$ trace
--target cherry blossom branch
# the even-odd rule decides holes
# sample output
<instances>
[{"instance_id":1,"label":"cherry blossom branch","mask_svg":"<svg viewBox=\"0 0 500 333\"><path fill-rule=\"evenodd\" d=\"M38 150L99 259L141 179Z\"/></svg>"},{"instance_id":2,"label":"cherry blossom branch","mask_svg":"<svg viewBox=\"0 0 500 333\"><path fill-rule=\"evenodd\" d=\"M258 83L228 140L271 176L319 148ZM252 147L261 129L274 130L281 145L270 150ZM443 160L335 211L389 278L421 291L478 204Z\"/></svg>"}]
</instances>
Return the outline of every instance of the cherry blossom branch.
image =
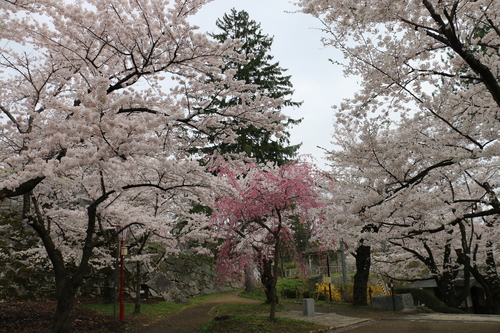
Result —
<instances>
[{"instance_id":1,"label":"cherry blossom branch","mask_svg":"<svg viewBox=\"0 0 500 333\"><path fill-rule=\"evenodd\" d=\"M456 34L452 17L449 17L450 20L447 24L435 10L429 0L422 0L422 2L429 12L434 20L439 26L439 31L440 35L428 32L429 36L439 41L453 49L470 67L475 72L480 76L487 89L490 91L492 97L500 108L500 85L491 71L491 70L475 57L470 51L466 50Z\"/></svg>"},{"instance_id":2,"label":"cherry blossom branch","mask_svg":"<svg viewBox=\"0 0 500 333\"><path fill-rule=\"evenodd\" d=\"M0 199L5 198L9 198L18 196L29 193L30 192L40 183L46 178L44 177L36 177L34 178L29 180L22 183L17 187L13 189L5 188L0 190Z\"/></svg>"}]
</instances>

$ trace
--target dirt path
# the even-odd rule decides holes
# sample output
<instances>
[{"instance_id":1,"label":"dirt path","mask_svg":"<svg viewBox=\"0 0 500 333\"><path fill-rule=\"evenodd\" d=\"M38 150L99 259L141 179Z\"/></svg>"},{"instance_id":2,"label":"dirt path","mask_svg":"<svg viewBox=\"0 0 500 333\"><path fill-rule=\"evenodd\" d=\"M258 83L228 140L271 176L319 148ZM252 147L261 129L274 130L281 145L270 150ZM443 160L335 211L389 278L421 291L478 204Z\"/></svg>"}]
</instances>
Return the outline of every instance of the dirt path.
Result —
<instances>
[{"instance_id":1,"label":"dirt path","mask_svg":"<svg viewBox=\"0 0 500 333\"><path fill-rule=\"evenodd\" d=\"M144 326L133 331L137 333L192 333L197 331L201 326L214 318L213 311L215 307L225 304L257 304L261 301L242 298L238 296L239 291L226 294L202 304L189 308L184 309L160 321L149 326Z\"/></svg>"}]
</instances>

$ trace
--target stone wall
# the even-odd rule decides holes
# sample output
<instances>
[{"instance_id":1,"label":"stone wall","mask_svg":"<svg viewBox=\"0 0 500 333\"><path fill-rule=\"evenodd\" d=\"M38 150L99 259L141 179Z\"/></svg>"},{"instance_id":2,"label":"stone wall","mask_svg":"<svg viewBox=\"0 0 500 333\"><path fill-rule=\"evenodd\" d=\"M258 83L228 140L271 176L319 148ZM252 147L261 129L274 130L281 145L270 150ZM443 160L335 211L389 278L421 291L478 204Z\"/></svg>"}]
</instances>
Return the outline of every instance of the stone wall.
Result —
<instances>
[{"instance_id":1,"label":"stone wall","mask_svg":"<svg viewBox=\"0 0 500 333\"><path fill-rule=\"evenodd\" d=\"M29 254L22 252L37 246L38 238L31 228L24 223L17 217L10 213L0 212L0 301L10 299L45 299L53 297L54 293L54 281L50 266L50 261L39 258L35 266Z\"/></svg>"},{"instance_id":2,"label":"stone wall","mask_svg":"<svg viewBox=\"0 0 500 333\"><path fill-rule=\"evenodd\" d=\"M37 246L39 238L32 229L11 213L0 213L0 301L11 299L52 299L55 294L55 284L51 265L48 259L39 258L36 262L28 258L28 254L22 255L20 251L27 250ZM177 257L171 257L163 260L158 270L148 274L143 280L149 288L151 296L162 297L167 301L186 302L188 298L229 290L241 287L241 283L233 283L219 284L215 265L194 256L181 255ZM116 275L112 266L101 270L91 269L86 276L84 285L79 289L78 297L103 297L109 301L113 301L112 291ZM125 257L125 292L132 297L135 295L133 278L136 267L135 263L128 263Z\"/></svg>"},{"instance_id":3,"label":"stone wall","mask_svg":"<svg viewBox=\"0 0 500 333\"><path fill-rule=\"evenodd\" d=\"M150 279L144 283L150 288L150 293L154 296L162 296L166 301L179 302L186 302L188 298L220 292L238 288L242 286L240 281L236 281L222 284L218 282L218 278L215 266L209 263L197 259L193 257L180 257L176 258L169 258L164 261L161 266L161 272L152 275Z\"/></svg>"}]
</instances>

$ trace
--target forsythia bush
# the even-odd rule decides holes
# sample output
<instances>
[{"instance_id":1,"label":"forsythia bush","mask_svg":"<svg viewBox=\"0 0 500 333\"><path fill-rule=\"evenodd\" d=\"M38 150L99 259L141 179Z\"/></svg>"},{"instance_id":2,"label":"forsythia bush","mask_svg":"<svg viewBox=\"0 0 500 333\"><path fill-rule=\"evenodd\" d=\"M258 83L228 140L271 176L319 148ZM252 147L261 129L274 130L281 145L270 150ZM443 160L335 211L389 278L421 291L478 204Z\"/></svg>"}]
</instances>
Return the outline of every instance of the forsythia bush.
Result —
<instances>
[{"instance_id":1,"label":"forsythia bush","mask_svg":"<svg viewBox=\"0 0 500 333\"><path fill-rule=\"evenodd\" d=\"M325 283L317 283L316 286L316 293L319 297L320 295L325 297L325 299L329 300L329 294L330 290L329 288L329 284ZM332 301L340 302L341 300L341 294L339 289L338 291L332 283L331 285L331 289Z\"/></svg>"},{"instance_id":2,"label":"forsythia bush","mask_svg":"<svg viewBox=\"0 0 500 333\"><path fill-rule=\"evenodd\" d=\"M369 287L369 291L371 288L371 296L374 297L381 296L385 296L387 295L385 290L384 289L381 285L370 285Z\"/></svg>"},{"instance_id":3,"label":"forsythia bush","mask_svg":"<svg viewBox=\"0 0 500 333\"><path fill-rule=\"evenodd\" d=\"M317 297L323 297L327 300L329 300L329 283L316 283L316 293ZM383 296L385 295L383 287L380 285L373 285L369 284L367 291L367 298L378 296ZM338 302L342 302L342 293L340 288L336 288L333 283L331 285L332 301ZM352 300L353 294L352 283L345 286L348 290L347 300Z\"/></svg>"}]
</instances>

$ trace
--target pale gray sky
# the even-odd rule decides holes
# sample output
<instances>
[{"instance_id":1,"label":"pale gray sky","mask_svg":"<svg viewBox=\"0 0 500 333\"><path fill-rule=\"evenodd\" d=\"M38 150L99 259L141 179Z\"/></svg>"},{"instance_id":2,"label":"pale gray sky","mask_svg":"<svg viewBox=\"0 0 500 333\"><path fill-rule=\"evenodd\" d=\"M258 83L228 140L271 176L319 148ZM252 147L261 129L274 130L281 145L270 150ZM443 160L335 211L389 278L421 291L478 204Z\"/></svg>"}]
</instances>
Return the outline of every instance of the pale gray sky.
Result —
<instances>
[{"instance_id":1,"label":"pale gray sky","mask_svg":"<svg viewBox=\"0 0 500 333\"><path fill-rule=\"evenodd\" d=\"M317 29L321 27L321 23L311 16L300 13L288 13L298 10L289 0L214 0L199 11L190 21L199 26L201 31L213 32L217 30L214 22L232 9L248 11L251 19L260 23L264 33L274 37L271 53L280 64L282 68L288 69L287 74L292 75L291 80L295 88L294 101L305 101L301 108L295 110L289 109L284 112L294 118L304 118L301 124L291 130L291 138L293 145L302 142L300 154L309 154L315 156L319 167L325 168L324 153L318 146L328 149L332 148L331 140L333 117L332 105L339 104L343 98L352 96L357 87L355 80L351 78L344 78L340 66L331 64L328 59L343 61L341 53L331 48L323 48L320 38L324 34Z\"/></svg>"}]
</instances>

